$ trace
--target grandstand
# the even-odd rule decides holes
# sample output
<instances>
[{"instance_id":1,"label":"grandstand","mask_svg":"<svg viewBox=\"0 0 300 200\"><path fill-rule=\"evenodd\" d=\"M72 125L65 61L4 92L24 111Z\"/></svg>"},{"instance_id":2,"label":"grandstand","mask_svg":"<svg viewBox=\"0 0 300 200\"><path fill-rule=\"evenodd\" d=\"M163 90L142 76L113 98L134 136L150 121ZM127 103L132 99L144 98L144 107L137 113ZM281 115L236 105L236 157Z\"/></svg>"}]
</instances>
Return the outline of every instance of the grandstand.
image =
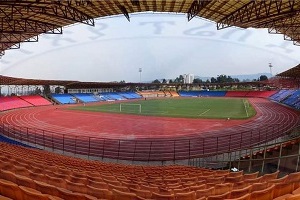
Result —
<instances>
[{"instance_id":1,"label":"grandstand","mask_svg":"<svg viewBox=\"0 0 300 200\"><path fill-rule=\"evenodd\" d=\"M91 199L124 200L128 199L213 200L219 199L291 200L300 199L300 184L299 160L300 156L299 81L299 65L278 75L277 79L264 84L277 85L278 90L270 91L185 91L173 92L159 91L117 92L129 86L141 87L151 85L142 83L105 83L24 79L0 76L0 85L19 85L62 86L66 89L93 88L118 88L115 92L103 92L96 94L69 94L45 93L45 98L38 96L12 96L0 97L1 124L0 151L0 199ZM147 1L143 0L121 1L28 1L1 1L0 6L3 19L0 45L1 57L6 50L20 47L19 42L34 41L40 33L62 33L62 27L79 22L94 26L94 18L122 14L130 21L130 13L146 11L187 13L189 21L196 16L217 22L218 30L231 26L262 28L268 28L270 33L280 33L285 35L285 39L292 40L294 44L300 44L299 32L295 31L299 24L299 2L295 1L168 1ZM258 116L243 123L237 123L218 130L220 124L230 124L233 120L218 121L206 135L200 135L198 130L190 125L183 127L184 119L148 118L140 118L127 115L101 114L103 121L98 120L99 115L80 112L76 113L64 109L84 103L92 103L107 104L117 102L134 101L143 97L160 98L172 97L185 98L201 97L234 98L239 97L248 98L258 111ZM132 131L124 137L117 134L117 129ZM171 134L165 135L167 122L171 124ZM146 121L152 123L152 127L146 128L142 126ZM79 116L87 116L86 124L80 124L83 120ZM201 120L188 120L198 126ZM183 84L173 84L174 88ZM88 128L96 128L94 133ZM63 123L63 128L59 126L58 122ZM134 135L136 129L140 135ZM67 113L68 118L61 118ZM51 98L55 106L47 98ZM75 125L81 126L76 130Z\"/></svg>"}]
</instances>

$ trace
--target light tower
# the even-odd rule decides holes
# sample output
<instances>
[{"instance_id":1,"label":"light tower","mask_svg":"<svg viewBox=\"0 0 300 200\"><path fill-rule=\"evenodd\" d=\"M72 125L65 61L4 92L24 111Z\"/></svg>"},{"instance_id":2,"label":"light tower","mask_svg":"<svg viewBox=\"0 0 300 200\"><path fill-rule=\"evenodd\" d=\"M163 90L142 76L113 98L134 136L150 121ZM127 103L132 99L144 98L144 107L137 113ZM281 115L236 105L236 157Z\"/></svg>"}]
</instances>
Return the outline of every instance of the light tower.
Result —
<instances>
[{"instance_id":1,"label":"light tower","mask_svg":"<svg viewBox=\"0 0 300 200\"><path fill-rule=\"evenodd\" d=\"M139 68L140 78L140 82L141 84L141 80L142 68Z\"/></svg>"},{"instance_id":2,"label":"light tower","mask_svg":"<svg viewBox=\"0 0 300 200\"><path fill-rule=\"evenodd\" d=\"M269 63L269 66L271 75L272 77L272 67L273 67L271 63Z\"/></svg>"}]
</instances>

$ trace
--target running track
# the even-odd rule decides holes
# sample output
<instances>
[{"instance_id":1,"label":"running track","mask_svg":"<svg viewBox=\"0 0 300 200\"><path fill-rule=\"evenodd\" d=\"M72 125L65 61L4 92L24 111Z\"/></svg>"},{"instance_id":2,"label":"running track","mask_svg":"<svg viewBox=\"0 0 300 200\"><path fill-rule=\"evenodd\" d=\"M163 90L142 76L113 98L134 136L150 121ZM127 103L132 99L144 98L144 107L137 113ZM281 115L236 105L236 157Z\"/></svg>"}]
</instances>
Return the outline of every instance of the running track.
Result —
<instances>
[{"instance_id":1,"label":"running track","mask_svg":"<svg viewBox=\"0 0 300 200\"><path fill-rule=\"evenodd\" d=\"M75 152L81 154L104 157L119 159L142 160L166 160L183 159L195 157L201 157L201 155L213 154L230 151L237 149L249 147L255 144L276 138L284 134L300 123L300 117L299 112L261 98L249 98L250 101L257 111L257 116L250 120L205 120L143 116L76 111L64 109L67 106L52 106L22 109L2 113L0 122L21 127L28 127L30 134L35 135L34 142L43 145L66 151ZM33 137L27 136L27 140L33 141ZM28 130L19 129L24 134Z\"/></svg>"}]
</instances>

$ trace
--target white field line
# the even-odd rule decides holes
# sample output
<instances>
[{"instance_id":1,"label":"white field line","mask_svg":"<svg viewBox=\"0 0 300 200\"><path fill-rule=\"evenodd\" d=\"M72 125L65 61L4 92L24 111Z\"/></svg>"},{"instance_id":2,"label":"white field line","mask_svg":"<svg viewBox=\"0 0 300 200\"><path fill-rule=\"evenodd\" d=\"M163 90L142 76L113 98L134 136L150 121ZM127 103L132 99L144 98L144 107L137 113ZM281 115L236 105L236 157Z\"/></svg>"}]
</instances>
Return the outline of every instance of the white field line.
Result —
<instances>
[{"instance_id":1,"label":"white field line","mask_svg":"<svg viewBox=\"0 0 300 200\"><path fill-rule=\"evenodd\" d=\"M210 109L207 109L207 110L198 115L199 116L201 116L206 113L210 111Z\"/></svg>"},{"instance_id":2,"label":"white field line","mask_svg":"<svg viewBox=\"0 0 300 200\"><path fill-rule=\"evenodd\" d=\"M248 111L246 107L246 103L245 105L246 100L243 100L244 107L247 117L249 117Z\"/></svg>"}]
</instances>

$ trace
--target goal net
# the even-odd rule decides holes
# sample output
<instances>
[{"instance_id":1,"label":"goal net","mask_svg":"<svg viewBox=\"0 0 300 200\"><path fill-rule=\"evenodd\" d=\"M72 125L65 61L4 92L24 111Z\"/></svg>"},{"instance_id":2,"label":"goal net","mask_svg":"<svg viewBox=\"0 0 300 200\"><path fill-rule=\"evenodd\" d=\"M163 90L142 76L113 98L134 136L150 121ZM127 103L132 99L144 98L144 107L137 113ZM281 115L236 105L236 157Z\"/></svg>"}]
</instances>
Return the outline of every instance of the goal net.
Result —
<instances>
[{"instance_id":1,"label":"goal net","mask_svg":"<svg viewBox=\"0 0 300 200\"><path fill-rule=\"evenodd\" d=\"M132 104L120 103L119 110L120 112L131 113L140 113L142 112L142 108L141 104Z\"/></svg>"}]
</instances>

